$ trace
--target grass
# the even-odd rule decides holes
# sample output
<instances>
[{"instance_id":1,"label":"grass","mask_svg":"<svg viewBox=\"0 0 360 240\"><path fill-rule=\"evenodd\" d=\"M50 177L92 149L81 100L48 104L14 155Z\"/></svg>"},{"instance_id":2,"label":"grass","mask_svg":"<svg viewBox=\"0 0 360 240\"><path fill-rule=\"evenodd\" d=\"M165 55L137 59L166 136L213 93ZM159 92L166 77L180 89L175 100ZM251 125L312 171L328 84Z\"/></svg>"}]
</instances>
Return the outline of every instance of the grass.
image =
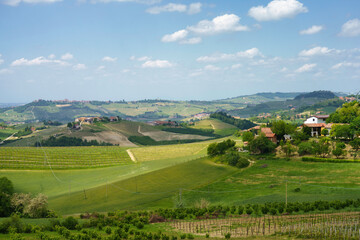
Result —
<instances>
[{"instance_id":1,"label":"grass","mask_svg":"<svg viewBox=\"0 0 360 240\"><path fill-rule=\"evenodd\" d=\"M217 119L213 119L209 118L211 119L200 120L202 121L195 122L195 126L193 126L193 128L198 129L213 129L215 134L222 136L228 136L233 134L237 129L235 126L227 123L225 123Z\"/></svg>"},{"instance_id":2,"label":"grass","mask_svg":"<svg viewBox=\"0 0 360 240\"><path fill-rule=\"evenodd\" d=\"M108 211L118 209L137 209L167 207L174 207L174 202L181 188L192 189L209 183L223 176L233 173L236 169L231 167L215 165L210 161L206 159L200 159L188 162L128 179L103 186L87 190L85 193L82 191L69 195L65 194L56 198L50 199L50 207L62 213L67 213L93 211ZM65 201L69 204L64 205Z\"/></svg>"},{"instance_id":3,"label":"grass","mask_svg":"<svg viewBox=\"0 0 360 240\"><path fill-rule=\"evenodd\" d=\"M0 148L0 168L5 169L48 169L50 164L53 169L66 169L100 167L104 167L125 164L130 164L131 160L129 156L126 152L127 148L115 147L46 147L42 148L36 147L27 148L9 147Z\"/></svg>"},{"instance_id":4,"label":"grass","mask_svg":"<svg viewBox=\"0 0 360 240\"><path fill-rule=\"evenodd\" d=\"M204 193L198 192L194 193L190 192L184 194L185 200L194 201L203 198L214 204L224 204L229 205L247 203L261 203L273 201L285 201L286 181L288 181L287 187L288 191L288 201L342 200L350 198L360 198L360 190L358 182L359 178L357 173L360 171L360 165L351 163L316 163L302 162L298 160L284 161L286 160L259 160L251 167L236 173L229 177L222 179L205 187L198 189L200 191L207 191ZM300 192L295 192L294 188L301 188ZM228 194L223 192L228 190Z\"/></svg>"},{"instance_id":5,"label":"grass","mask_svg":"<svg viewBox=\"0 0 360 240\"><path fill-rule=\"evenodd\" d=\"M14 133L18 131L16 130L11 128L7 128L5 129L0 129L0 138L1 140L5 140L6 138L10 136Z\"/></svg>"}]
</instances>

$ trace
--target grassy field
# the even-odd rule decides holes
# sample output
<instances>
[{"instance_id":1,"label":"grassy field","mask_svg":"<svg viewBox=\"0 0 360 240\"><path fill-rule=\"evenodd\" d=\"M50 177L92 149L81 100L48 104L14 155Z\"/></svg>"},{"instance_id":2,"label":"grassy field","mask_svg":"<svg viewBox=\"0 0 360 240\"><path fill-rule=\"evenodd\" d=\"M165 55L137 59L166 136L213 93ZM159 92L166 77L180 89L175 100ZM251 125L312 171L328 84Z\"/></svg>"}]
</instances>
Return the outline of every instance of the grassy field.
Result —
<instances>
[{"instance_id":1,"label":"grassy field","mask_svg":"<svg viewBox=\"0 0 360 240\"><path fill-rule=\"evenodd\" d=\"M0 168L5 169L48 169L49 165L54 169L73 169L80 168L103 167L126 164L130 164L131 160L129 156L126 152L127 148L115 147L46 147L42 148L38 147L21 148L15 147L2 147L0 150Z\"/></svg>"},{"instance_id":2,"label":"grassy field","mask_svg":"<svg viewBox=\"0 0 360 240\"><path fill-rule=\"evenodd\" d=\"M1 140L5 140L6 138L10 136L14 133L18 131L16 130L11 128L7 128L5 129L0 129L0 138Z\"/></svg>"},{"instance_id":3,"label":"grassy field","mask_svg":"<svg viewBox=\"0 0 360 240\"><path fill-rule=\"evenodd\" d=\"M196 122L193 128L198 129L213 129L215 134L222 136L226 136L231 135L238 129L235 126L227 123L225 123L217 119L213 119L209 118L211 119L206 119Z\"/></svg>"},{"instance_id":4,"label":"grassy field","mask_svg":"<svg viewBox=\"0 0 360 240\"><path fill-rule=\"evenodd\" d=\"M114 183L87 190L85 193L82 191L70 195L65 195L50 199L50 206L56 210L65 213L93 211L105 211L119 209L137 209L167 207L174 207L180 188L196 188L230 174L237 170L227 166L218 166L205 159L199 159L174 166ZM69 204L64 205L65 201Z\"/></svg>"}]
</instances>

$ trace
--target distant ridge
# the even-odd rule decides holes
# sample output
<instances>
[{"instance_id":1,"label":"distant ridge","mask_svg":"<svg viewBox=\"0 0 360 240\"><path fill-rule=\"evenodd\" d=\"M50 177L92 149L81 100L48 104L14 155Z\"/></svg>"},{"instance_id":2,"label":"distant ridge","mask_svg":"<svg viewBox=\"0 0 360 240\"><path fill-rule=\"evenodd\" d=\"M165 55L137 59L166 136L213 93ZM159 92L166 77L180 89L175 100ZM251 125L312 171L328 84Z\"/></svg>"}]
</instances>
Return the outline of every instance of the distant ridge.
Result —
<instances>
[{"instance_id":1,"label":"distant ridge","mask_svg":"<svg viewBox=\"0 0 360 240\"><path fill-rule=\"evenodd\" d=\"M333 92L329 91L325 91L321 90L319 91L315 91L308 93L301 94L295 97L294 100L298 100L306 98L316 98L331 99L336 97L336 96Z\"/></svg>"}]
</instances>

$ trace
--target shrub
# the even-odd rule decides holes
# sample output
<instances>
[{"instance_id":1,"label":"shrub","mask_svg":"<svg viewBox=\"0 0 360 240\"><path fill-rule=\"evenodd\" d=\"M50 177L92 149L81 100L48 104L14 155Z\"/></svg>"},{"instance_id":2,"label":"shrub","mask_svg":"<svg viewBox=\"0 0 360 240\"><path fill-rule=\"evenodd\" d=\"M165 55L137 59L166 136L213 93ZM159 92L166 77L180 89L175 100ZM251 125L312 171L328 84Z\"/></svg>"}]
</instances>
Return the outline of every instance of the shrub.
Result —
<instances>
[{"instance_id":1,"label":"shrub","mask_svg":"<svg viewBox=\"0 0 360 240\"><path fill-rule=\"evenodd\" d=\"M105 228L105 233L109 235L112 233L112 230L109 226Z\"/></svg>"},{"instance_id":2,"label":"shrub","mask_svg":"<svg viewBox=\"0 0 360 240\"><path fill-rule=\"evenodd\" d=\"M301 156L306 155L313 154L314 150L313 149L312 143L310 142L303 142L298 145L298 154Z\"/></svg>"},{"instance_id":3,"label":"shrub","mask_svg":"<svg viewBox=\"0 0 360 240\"><path fill-rule=\"evenodd\" d=\"M62 227L63 226L68 229L70 230L74 230L76 229L76 225L78 225L78 220L71 216L67 217L62 223Z\"/></svg>"},{"instance_id":4,"label":"shrub","mask_svg":"<svg viewBox=\"0 0 360 240\"><path fill-rule=\"evenodd\" d=\"M228 234L225 234L225 239L230 239L231 238L231 234L230 233L226 233Z\"/></svg>"}]
</instances>

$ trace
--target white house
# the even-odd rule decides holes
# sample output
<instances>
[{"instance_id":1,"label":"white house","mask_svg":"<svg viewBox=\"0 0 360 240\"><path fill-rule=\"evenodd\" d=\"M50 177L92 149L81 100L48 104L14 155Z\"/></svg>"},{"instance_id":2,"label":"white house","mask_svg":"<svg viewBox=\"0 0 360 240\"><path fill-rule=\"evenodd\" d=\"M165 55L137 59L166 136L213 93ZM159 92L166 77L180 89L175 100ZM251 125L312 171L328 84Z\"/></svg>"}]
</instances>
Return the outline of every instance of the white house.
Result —
<instances>
[{"instance_id":1,"label":"white house","mask_svg":"<svg viewBox=\"0 0 360 240\"><path fill-rule=\"evenodd\" d=\"M313 116L307 119L304 123L305 124L313 124L326 123L326 119L329 118L329 115L316 115L318 116Z\"/></svg>"}]
</instances>

